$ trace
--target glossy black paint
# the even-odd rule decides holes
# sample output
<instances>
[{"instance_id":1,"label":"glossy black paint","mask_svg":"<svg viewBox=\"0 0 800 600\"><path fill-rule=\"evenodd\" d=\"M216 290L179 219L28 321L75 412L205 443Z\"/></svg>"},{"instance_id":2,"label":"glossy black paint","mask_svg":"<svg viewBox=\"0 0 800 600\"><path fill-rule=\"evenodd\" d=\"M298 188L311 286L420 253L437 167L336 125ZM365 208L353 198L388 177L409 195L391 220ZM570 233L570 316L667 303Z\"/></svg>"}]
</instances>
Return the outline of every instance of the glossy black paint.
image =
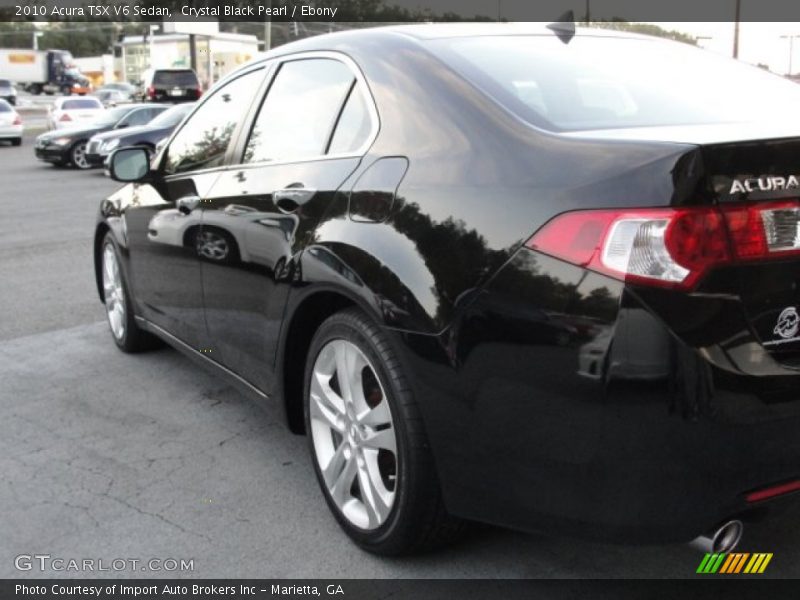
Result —
<instances>
[{"instance_id":1,"label":"glossy black paint","mask_svg":"<svg viewBox=\"0 0 800 600\"><path fill-rule=\"evenodd\" d=\"M282 57L323 50L349 56L362 70L380 116L380 129L365 155L281 164L239 165L244 135L234 143L224 166L210 171L124 188L102 204L97 240L110 228L122 251L142 325L180 339L178 345L284 406L290 426L298 429L300 374L313 327L340 307L355 304L391 331L420 403L448 508L457 515L517 528L631 542L684 541L747 509L745 491L800 476L798 349L766 351L759 333L781 306L798 302L799 265L793 261L716 270L691 294L635 287L527 249L522 243L556 214L580 208L678 206L729 201L730 180L752 172L780 175L792 169L795 142L771 140L765 131L737 143L736 128L709 133L701 127L676 128L661 135L634 131L557 135L526 126L454 73L416 41L416 30L347 32L303 41L274 50L266 60L271 69ZM233 240L233 250L220 260L198 257L196 245L156 243L159 219L193 220L193 226ZM273 191L292 187L316 190L290 213ZM174 200L191 192L204 199L202 207L180 217ZM244 131L254 114L243 115Z\"/></svg>"}]
</instances>

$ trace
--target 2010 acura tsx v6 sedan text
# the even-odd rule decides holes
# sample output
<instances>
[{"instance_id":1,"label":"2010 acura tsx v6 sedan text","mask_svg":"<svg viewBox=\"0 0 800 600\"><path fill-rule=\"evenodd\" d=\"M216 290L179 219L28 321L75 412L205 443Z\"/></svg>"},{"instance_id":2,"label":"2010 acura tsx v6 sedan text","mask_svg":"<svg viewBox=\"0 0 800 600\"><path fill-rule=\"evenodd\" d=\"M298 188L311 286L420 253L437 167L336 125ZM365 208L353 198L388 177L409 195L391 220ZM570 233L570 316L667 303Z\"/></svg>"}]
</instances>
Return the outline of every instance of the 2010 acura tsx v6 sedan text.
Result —
<instances>
[{"instance_id":1,"label":"2010 acura tsx v6 sedan text","mask_svg":"<svg viewBox=\"0 0 800 600\"><path fill-rule=\"evenodd\" d=\"M257 398L280 405L291 431L306 434L322 493L341 528L363 548L382 554L411 553L446 541L469 519L525 530L629 543L701 540L718 551L734 547L746 520L800 487L800 162L800 87L778 77L683 44L609 31L508 24L392 27L332 34L281 46L229 76L209 91L152 161L143 148L120 148L109 157L112 177L128 184L101 203L94 250L98 288L116 345L130 353L166 340Z\"/></svg>"}]
</instances>

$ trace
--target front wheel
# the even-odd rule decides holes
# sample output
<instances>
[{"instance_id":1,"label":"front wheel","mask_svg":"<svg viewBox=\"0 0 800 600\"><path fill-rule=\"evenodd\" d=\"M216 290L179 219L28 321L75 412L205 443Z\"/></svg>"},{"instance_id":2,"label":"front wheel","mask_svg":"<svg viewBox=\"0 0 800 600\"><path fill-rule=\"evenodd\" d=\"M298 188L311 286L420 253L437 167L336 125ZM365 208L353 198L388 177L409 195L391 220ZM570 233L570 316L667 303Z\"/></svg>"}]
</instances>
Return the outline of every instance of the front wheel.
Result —
<instances>
[{"instance_id":1,"label":"front wheel","mask_svg":"<svg viewBox=\"0 0 800 600\"><path fill-rule=\"evenodd\" d=\"M423 551L448 541L461 529L461 522L448 515L444 507L437 476L419 411L404 373L385 332L358 310L350 309L333 315L322 324L312 340L305 372L305 416L310 448L318 481L328 504L340 526L361 548L378 554L397 555Z\"/></svg>"},{"instance_id":2,"label":"front wheel","mask_svg":"<svg viewBox=\"0 0 800 600\"><path fill-rule=\"evenodd\" d=\"M91 168L91 165L86 157L87 143L86 139L76 143L72 148L70 152L70 159L73 166L78 169L83 170Z\"/></svg>"},{"instance_id":3,"label":"front wheel","mask_svg":"<svg viewBox=\"0 0 800 600\"><path fill-rule=\"evenodd\" d=\"M110 232L103 240L101 268L104 302L108 321L112 336L117 346L122 350L129 353L138 352L154 348L160 345L157 339L145 331L139 328L135 320L127 284L119 260L119 255Z\"/></svg>"}]
</instances>

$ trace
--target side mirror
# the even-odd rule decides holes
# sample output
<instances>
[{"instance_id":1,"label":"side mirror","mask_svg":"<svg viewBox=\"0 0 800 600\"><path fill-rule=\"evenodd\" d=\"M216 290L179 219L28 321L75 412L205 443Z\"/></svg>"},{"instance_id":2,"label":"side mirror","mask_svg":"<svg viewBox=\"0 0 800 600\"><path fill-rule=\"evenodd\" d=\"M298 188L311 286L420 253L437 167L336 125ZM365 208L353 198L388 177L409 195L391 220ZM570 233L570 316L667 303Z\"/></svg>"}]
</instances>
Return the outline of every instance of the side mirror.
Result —
<instances>
[{"instance_id":1,"label":"side mirror","mask_svg":"<svg viewBox=\"0 0 800 600\"><path fill-rule=\"evenodd\" d=\"M145 180L150 171L150 159L148 149L141 147L129 147L116 150L109 157L109 168L111 178L117 181L125 183L134 182L141 182Z\"/></svg>"}]
</instances>

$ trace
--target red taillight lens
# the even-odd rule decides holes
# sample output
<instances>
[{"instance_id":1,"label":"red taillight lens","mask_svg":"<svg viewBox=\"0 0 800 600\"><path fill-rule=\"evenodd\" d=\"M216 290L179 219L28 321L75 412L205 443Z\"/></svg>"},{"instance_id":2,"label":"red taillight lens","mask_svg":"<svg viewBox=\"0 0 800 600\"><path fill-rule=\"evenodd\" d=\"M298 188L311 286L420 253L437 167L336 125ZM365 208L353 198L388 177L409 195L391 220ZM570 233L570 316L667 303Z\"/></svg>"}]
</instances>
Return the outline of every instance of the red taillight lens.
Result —
<instances>
[{"instance_id":1,"label":"red taillight lens","mask_svg":"<svg viewBox=\"0 0 800 600\"><path fill-rule=\"evenodd\" d=\"M72 119L69 114L65 113L59 118L59 121L64 122L71 121Z\"/></svg>"},{"instance_id":2,"label":"red taillight lens","mask_svg":"<svg viewBox=\"0 0 800 600\"><path fill-rule=\"evenodd\" d=\"M692 288L710 268L736 260L742 261L784 256L788 253L800 253L800 203L793 201L782 203L670 209L597 210L565 213L554 218L539 230L525 245L530 248L625 281L685 289Z\"/></svg>"},{"instance_id":3,"label":"red taillight lens","mask_svg":"<svg viewBox=\"0 0 800 600\"><path fill-rule=\"evenodd\" d=\"M13 122L13 125L22 125L23 123L21 117L18 115L17 114Z\"/></svg>"},{"instance_id":4,"label":"red taillight lens","mask_svg":"<svg viewBox=\"0 0 800 600\"><path fill-rule=\"evenodd\" d=\"M156 93L155 87L153 86L149 86L147 92L148 97L152 99L153 98L155 97Z\"/></svg>"},{"instance_id":5,"label":"red taillight lens","mask_svg":"<svg viewBox=\"0 0 800 600\"><path fill-rule=\"evenodd\" d=\"M201 88L199 86L196 90L198 99L202 96L203 92Z\"/></svg>"}]
</instances>

